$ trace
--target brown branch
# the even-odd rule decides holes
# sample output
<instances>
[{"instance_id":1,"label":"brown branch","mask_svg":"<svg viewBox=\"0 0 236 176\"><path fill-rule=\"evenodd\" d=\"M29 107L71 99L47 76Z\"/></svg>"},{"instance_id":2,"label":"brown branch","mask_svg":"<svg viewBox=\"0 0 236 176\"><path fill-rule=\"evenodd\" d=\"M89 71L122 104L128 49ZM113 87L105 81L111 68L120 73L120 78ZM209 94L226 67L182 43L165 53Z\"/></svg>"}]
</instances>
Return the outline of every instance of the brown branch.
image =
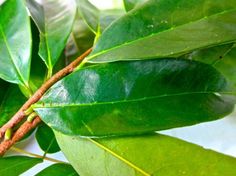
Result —
<instances>
[{"instance_id":1,"label":"brown branch","mask_svg":"<svg viewBox=\"0 0 236 176\"><path fill-rule=\"evenodd\" d=\"M29 121L24 122L14 134L12 138L10 140L6 140L1 143L0 146L0 156L3 156L6 152L9 149L17 142L23 138L26 134L37 126L41 121L40 117L38 116L31 122L27 122Z\"/></svg>"},{"instance_id":2,"label":"brown branch","mask_svg":"<svg viewBox=\"0 0 236 176\"><path fill-rule=\"evenodd\" d=\"M24 119L25 115L24 111L28 109L31 105L37 102L49 88L62 78L71 73L92 50L91 48L88 50L79 57L74 61L66 67L61 70L55 74L38 89L34 94L19 110L6 124L1 127L0 132L0 138L2 138L6 131L8 129L13 127Z\"/></svg>"}]
</instances>

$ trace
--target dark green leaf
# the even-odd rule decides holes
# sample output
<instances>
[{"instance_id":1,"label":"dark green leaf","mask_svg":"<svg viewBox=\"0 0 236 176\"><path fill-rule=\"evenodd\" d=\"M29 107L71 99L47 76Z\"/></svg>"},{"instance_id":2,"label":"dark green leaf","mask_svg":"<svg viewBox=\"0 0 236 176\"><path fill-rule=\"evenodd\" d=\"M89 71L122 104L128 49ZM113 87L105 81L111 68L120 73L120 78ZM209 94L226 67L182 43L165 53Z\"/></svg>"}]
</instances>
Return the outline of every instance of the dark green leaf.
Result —
<instances>
[{"instance_id":1,"label":"dark green leaf","mask_svg":"<svg viewBox=\"0 0 236 176\"><path fill-rule=\"evenodd\" d=\"M186 53L200 48L213 46L229 42L236 40L236 0L230 0L226 1L218 0L177 0L150 0L138 8L131 11L124 16L120 18L115 22L105 31L98 41L92 53L87 59L91 62L108 62L120 60L134 60L155 58L172 57Z\"/></svg>"},{"instance_id":2,"label":"dark green leaf","mask_svg":"<svg viewBox=\"0 0 236 176\"><path fill-rule=\"evenodd\" d=\"M33 158L24 156L12 156L10 157L0 158L0 175L3 176L18 176L29 169L37 164L42 162L42 159L37 158Z\"/></svg>"},{"instance_id":3,"label":"dark green leaf","mask_svg":"<svg viewBox=\"0 0 236 176\"><path fill-rule=\"evenodd\" d=\"M236 47L233 48L224 56L223 55L221 60L214 65L218 70L222 72L222 73L226 78L228 81L232 86L234 91L236 91L236 60Z\"/></svg>"},{"instance_id":4,"label":"dark green leaf","mask_svg":"<svg viewBox=\"0 0 236 176\"><path fill-rule=\"evenodd\" d=\"M66 46L65 53L67 60L67 64L71 62L71 61L79 56L87 50L93 46L93 44L95 36L93 32L89 29L87 23L86 25L83 19L77 14L73 27L72 31Z\"/></svg>"},{"instance_id":5,"label":"dark green leaf","mask_svg":"<svg viewBox=\"0 0 236 176\"><path fill-rule=\"evenodd\" d=\"M100 10L98 9L92 4L87 0L77 0L78 11L80 14L80 15L84 20L93 32L96 34L98 30L99 24L99 22Z\"/></svg>"},{"instance_id":6,"label":"dark green leaf","mask_svg":"<svg viewBox=\"0 0 236 176\"><path fill-rule=\"evenodd\" d=\"M187 55L187 59L196 60L204 62L210 64L216 68L218 70L225 76L227 80L231 85L233 90L236 92L236 47L234 43L233 44L229 44L206 49L199 50Z\"/></svg>"},{"instance_id":7,"label":"dark green leaf","mask_svg":"<svg viewBox=\"0 0 236 176\"><path fill-rule=\"evenodd\" d=\"M35 136L36 134L36 138L39 145L42 150L46 153L55 153L59 151L60 151L60 149L55 138L55 136L52 130L47 125L43 124L40 126L39 126L37 130Z\"/></svg>"},{"instance_id":8,"label":"dark green leaf","mask_svg":"<svg viewBox=\"0 0 236 176\"><path fill-rule=\"evenodd\" d=\"M0 103L0 127L2 126L12 118L12 117L20 108L25 102L27 100L25 96L24 96L16 85L10 84L0 79L0 98L1 96ZM33 130L32 130L25 136L20 140L23 140L30 136L33 132ZM21 124L20 122L15 128L17 129Z\"/></svg>"},{"instance_id":9,"label":"dark green leaf","mask_svg":"<svg viewBox=\"0 0 236 176\"><path fill-rule=\"evenodd\" d=\"M72 165L80 175L91 176L95 175L102 176L178 176L182 175L191 176L231 176L236 175L236 168L235 170L236 158L224 155L213 151L204 149L196 145L163 135L155 134L140 136L117 138L89 139L72 136L66 136L60 133L56 133L59 144L62 150Z\"/></svg>"},{"instance_id":10,"label":"dark green leaf","mask_svg":"<svg viewBox=\"0 0 236 176\"><path fill-rule=\"evenodd\" d=\"M35 22L39 29L40 33L40 39L39 54L43 60L51 72L53 67L57 61L62 51L66 44L69 35L71 31L76 11L76 5L74 0L58 0L46 1L44 0L39 3L34 0L27 0L27 5Z\"/></svg>"},{"instance_id":11,"label":"dark green leaf","mask_svg":"<svg viewBox=\"0 0 236 176\"><path fill-rule=\"evenodd\" d=\"M35 92L41 85L42 85L45 80L46 74L46 67L39 55L38 56L39 44L40 40L39 37L40 34L37 28L37 27L33 21L32 19L31 22L31 28L33 41L32 52L32 67L30 75L30 85Z\"/></svg>"},{"instance_id":12,"label":"dark green leaf","mask_svg":"<svg viewBox=\"0 0 236 176\"><path fill-rule=\"evenodd\" d=\"M7 89L8 89L9 85L10 84L6 82L1 79L0 80L0 97L3 97L4 97L5 94ZM0 100L1 102L2 100L2 98Z\"/></svg>"},{"instance_id":13,"label":"dark green leaf","mask_svg":"<svg viewBox=\"0 0 236 176\"><path fill-rule=\"evenodd\" d=\"M194 61L190 61L185 59L160 59L148 61L119 62L108 64L101 64L85 68L73 73L54 85L33 108L48 125L57 130L67 134L75 134L85 136L97 136L135 134L189 125L217 119L223 117L231 112L234 106L232 97L224 93L229 91L227 88L227 83L222 75L209 65Z\"/></svg>"},{"instance_id":14,"label":"dark green leaf","mask_svg":"<svg viewBox=\"0 0 236 176\"><path fill-rule=\"evenodd\" d=\"M0 64L0 78L10 82L20 84L23 86L28 88L28 83L30 70L30 66L31 58L30 59L31 48L30 22L26 9L24 5L24 1L20 0L8 0L0 6Z\"/></svg>"},{"instance_id":15,"label":"dark green leaf","mask_svg":"<svg viewBox=\"0 0 236 176\"><path fill-rule=\"evenodd\" d=\"M99 37L102 32L116 19L120 17L120 16L124 14L124 11L120 9L102 10L97 9L96 7L87 0L77 0L78 8L80 15L84 20L92 31Z\"/></svg>"},{"instance_id":16,"label":"dark green leaf","mask_svg":"<svg viewBox=\"0 0 236 176\"><path fill-rule=\"evenodd\" d=\"M78 176L77 172L75 171L71 165L67 164L54 164L47 168L42 171L35 176Z\"/></svg>"},{"instance_id":17,"label":"dark green leaf","mask_svg":"<svg viewBox=\"0 0 236 176\"><path fill-rule=\"evenodd\" d=\"M16 85L12 85L1 80L0 81L0 98L1 96L0 103L0 127L6 123L18 110L26 100L26 99L22 94L19 89Z\"/></svg>"},{"instance_id":18,"label":"dark green leaf","mask_svg":"<svg viewBox=\"0 0 236 176\"><path fill-rule=\"evenodd\" d=\"M148 0L123 0L126 11L129 11L138 6L147 1Z\"/></svg>"},{"instance_id":19,"label":"dark green leaf","mask_svg":"<svg viewBox=\"0 0 236 176\"><path fill-rule=\"evenodd\" d=\"M100 30L101 34L107 27L109 27L110 24L113 24L111 23L120 17L124 14L124 10L122 9L109 9L107 10L103 10L100 15Z\"/></svg>"}]
</instances>

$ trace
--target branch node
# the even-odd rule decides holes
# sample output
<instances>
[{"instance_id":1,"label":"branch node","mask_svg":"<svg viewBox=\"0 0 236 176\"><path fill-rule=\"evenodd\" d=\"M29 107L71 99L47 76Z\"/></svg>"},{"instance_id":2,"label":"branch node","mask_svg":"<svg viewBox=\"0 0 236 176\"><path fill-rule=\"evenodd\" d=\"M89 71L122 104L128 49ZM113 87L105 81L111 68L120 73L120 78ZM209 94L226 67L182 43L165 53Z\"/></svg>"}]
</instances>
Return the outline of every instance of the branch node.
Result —
<instances>
[{"instance_id":1,"label":"branch node","mask_svg":"<svg viewBox=\"0 0 236 176\"><path fill-rule=\"evenodd\" d=\"M35 112L33 112L28 116L27 121L31 123L35 118L37 115Z\"/></svg>"},{"instance_id":2,"label":"branch node","mask_svg":"<svg viewBox=\"0 0 236 176\"><path fill-rule=\"evenodd\" d=\"M5 140L6 141L11 139L12 135L12 128L8 128L5 133L4 141Z\"/></svg>"},{"instance_id":3,"label":"branch node","mask_svg":"<svg viewBox=\"0 0 236 176\"><path fill-rule=\"evenodd\" d=\"M26 110L24 111L24 115L27 116L28 116L34 112L33 108L31 106Z\"/></svg>"}]
</instances>

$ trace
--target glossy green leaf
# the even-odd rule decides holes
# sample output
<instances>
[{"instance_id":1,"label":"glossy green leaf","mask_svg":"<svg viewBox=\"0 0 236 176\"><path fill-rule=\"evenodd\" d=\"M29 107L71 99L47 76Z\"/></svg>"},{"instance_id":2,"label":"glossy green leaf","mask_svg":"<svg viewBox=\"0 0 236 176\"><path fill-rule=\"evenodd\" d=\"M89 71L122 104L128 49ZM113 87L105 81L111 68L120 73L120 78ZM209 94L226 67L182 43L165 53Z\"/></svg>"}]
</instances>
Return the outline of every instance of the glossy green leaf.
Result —
<instances>
[{"instance_id":1,"label":"glossy green leaf","mask_svg":"<svg viewBox=\"0 0 236 176\"><path fill-rule=\"evenodd\" d=\"M111 25L102 35L95 46L93 51L87 59L90 62L100 63L98 62L110 62L120 60L134 60L155 58L172 57L186 53L201 48L222 44L236 40L236 0L230 0L226 1L218 0L164 0L149 0L148 2L124 15Z\"/></svg>"},{"instance_id":2,"label":"glossy green leaf","mask_svg":"<svg viewBox=\"0 0 236 176\"><path fill-rule=\"evenodd\" d=\"M38 54L40 38L39 37L40 34L36 25L32 19L31 21L31 29L33 42L32 43L32 60L31 67L34 69L31 69L30 76L30 87L35 91L44 83L46 76L46 69L47 69L44 63Z\"/></svg>"},{"instance_id":3,"label":"glossy green leaf","mask_svg":"<svg viewBox=\"0 0 236 176\"><path fill-rule=\"evenodd\" d=\"M96 34L98 30L99 24L99 22L100 10L98 9L92 4L87 0L77 0L78 11L80 15L84 20L93 32Z\"/></svg>"},{"instance_id":4,"label":"glossy green leaf","mask_svg":"<svg viewBox=\"0 0 236 176\"><path fill-rule=\"evenodd\" d=\"M20 84L23 86L28 87L28 82L29 78L31 57L30 58L31 48L30 22L25 6L24 5L24 1L14 0L6 0L0 7L0 66L0 78L10 82Z\"/></svg>"},{"instance_id":5,"label":"glossy green leaf","mask_svg":"<svg viewBox=\"0 0 236 176\"><path fill-rule=\"evenodd\" d=\"M37 164L42 162L42 159L37 158L33 158L24 156L12 156L10 157L0 158L0 175L3 176L18 176L31 168Z\"/></svg>"},{"instance_id":6,"label":"glossy green leaf","mask_svg":"<svg viewBox=\"0 0 236 176\"><path fill-rule=\"evenodd\" d=\"M92 31L99 37L102 32L116 19L123 15L124 14L124 10L120 9L101 10L100 10L97 8L87 0L77 0L78 10L78 11L80 15L84 20Z\"/></svg>"},{"instance_id":7,"label":"glossy green leaf","mask_svg":"<svg viewBox=\"0 0 236 176\"><path fill-rule=\"evenodd\" d=\"M1 80L0 81L0 98L1 96L0 103L0 127L6 123L18 110L26 100L26 99L22 94L17 86L5 82Z\"/></svg>"},{"instance_id":8,"label":"glossy green leaf","mask_svg":"<svg viewBox=\"0 0 236 176\"><path fill-rule=\"evenodd\" d=\"M199 50L189 54L188 56L187 54L187 59L196 60L210 64L216 68L218 70L224 75L234 91L236 91L236 47L234 43L225 45L219 46L217 46L212 48Z\"/></svg>"},{"instance_id":9,"label":"glossy green leaf","mask_svg":"<svg viewBox=\"0 0 236 176\"><path fill-rule=\"evenodd\" d=\"M39 54L47 66L49 70L52 70L53 65L54 66L66 44L69 35L71 31L76 11L76 5L74 0L55 0L49 1L45 0L38 2L35 0L27 0L26 2L33 19L38 27L40 32L40 37Z\"/></svg>"},{"instance_id":10,"label":"glossy green leaf","mask_svg":"<svg viewBox=\"0 0 236 176\"><path fill-rule=\"evenodd\" d=\"M50 129L47 125L43 124L39 126L36 132L35 136L38 143L41 149L46 153L55 153L59 151L60 151L60 149L55 138L55 136L51 128Z\"/></svg>"},{"instance_id":11,"label":"glossy green leaf","mask_svg":"<svg viewBox=\"0 0 236 176\"><path fill-rule=\"evenodd\" d=\"M110 176L178 176L182 175L193 176L231 176L236 175L236 168L235 170L236 158L224 155L213 151L204 149L196 145L163 135L155 134L140 136L117 138L89 139L72 136L67 136L60 133L56 133L59 144L62 150L72 165L81 176L95 175Z\"/></svg>"},{"instance_id":12,"label":"glossy green leaf","mask_svg":"<svg viewBox=\"0 0 236 176\"><path fill-rule=\"evenodd\" d=\"M123 9L106 9L108 10L104 10L101 12L100 19L100 31L101 33L112 24L112 22L119 18L126 13L124 11Z\"/></svg>"},{"instance_id":13,"label":"glossy green leaf","mask_svg":"<svg viewBox=\"0 0 236 176\"><path fill-rule=\"evenodd\" d=\"M123 0L126 11L129 11L138 6L142 4L148 0Z\"/></svg>"},{"instance_id":14,"label":"glossy green leaf","mask_svg":"<svg viewBox=\"0 0 236 176\"><path fill-rule=\"evenodd\" d=\"M67 45L65 51L66 58L67 60L67 64L79 56L87 50L93 46L94 39L95 37L94 33L90 30L88 26L81 17L77 14L73 27L72 31L68 40Z\"/></svg>"},{"instance_id":15,"label":"glossy green leaf","mask_svg":"<svg viewBox=\"0 0 236 176\"><path fill-rule=\"evenodd\" d=\"M185 59L159 59L150 61L120 62L105 64L100 64L82 69L75 72L55 84L33 108L48 125L57 130L67 134L73 134L85 136L101 136L114 135L135 134L189 125L217 119L223 117L231 112L234 106L232 97L223 92L229 92L226 81L222 75L209 65L194 61L190 61Z\"/></svg>"},{"instance_id":16,"label":"glossy green leaf","mask_svg":"<svg viewBox=\"0 0 236 176\"><path fill-rule=\"evenodd\" d=\"M54 176L52 175L57 176L78 176L77 172L75 171L71 165L67 164L54 164L40 172L41 173L36 174L36 176Z\"/></svg>"}]
</instances>

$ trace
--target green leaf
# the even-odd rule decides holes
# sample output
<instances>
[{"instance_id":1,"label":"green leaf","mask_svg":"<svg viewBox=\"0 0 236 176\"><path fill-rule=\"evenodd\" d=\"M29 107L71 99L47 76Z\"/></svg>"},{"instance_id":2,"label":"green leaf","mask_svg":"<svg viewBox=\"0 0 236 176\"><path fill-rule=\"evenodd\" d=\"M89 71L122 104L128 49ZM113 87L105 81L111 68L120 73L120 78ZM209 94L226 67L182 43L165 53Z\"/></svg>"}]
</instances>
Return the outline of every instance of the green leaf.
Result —
<instances>
[{"instance_id":1,"label":"green leaf","mask_svg":"<svg viewBox=\"0 0 236 176\"><path fill-rule=\"evenodd\" d=\"M69 35L71 31L74 19L76 12L76 5L74 0L69 0L65 1L63 0L41 1L40 3L33 0L27 0L26 2L33 19L38 27L40 32L40 37L39 54L43 60L50 71L52 70L66 44Z\"/></svg>"},{"instance_id":2,"label":"green leaf","mask_svg":"<svg viewBox=\"0 0 236 176\"><path fill-rule=\"evenodd\" d=\"M100 10L98 9L92 4L87 0L77 0L78 11L80 15L84 20L92 31L96 34L98 30L99 24L99 22Z\"/></svg>"},{"instance_id":3,"label":"green leaf","mask_svg":"<svg viewBox=\"0 0 236 176\"><path fill-rule=\"evenodd\" d=\"M97 63L102 62L110 62L120 60L133 60L168 57L174 57L177 55L181 55L197 49L221 44L234 41L236 40L236 22L235 18L236 14L236 1L234 0L225 1L217 0L180 0L176 1L170 0L149 0L148 2L124 15L115 22L105 31L96 44L92 53L86 58L91 62Z\"/></svg>"},{"instance_id":4,"label":"green leaf","mask_svg":"<svg viewBox=\"0 0 236 176\"><path fill-rule=\"evenodd\" d=\"M236 175L236 168L235 170L236 158L224 155L213 151L204 149L196 145L177 139L163 135L155 134L140 136L117 138L109 138L97 139L81 138L77 136L67 136L60 133L56 133L59 144L69 161L79 174L84 175L121 176L178 176L182 175L195 176L223 176L221 175L230 176Z\"/></svg>"},{"instance_id":5,"label":"green leaf","mask_svg":"<svg viewBox=\"0 0 236 176\"><path fill-rule=\"evenodd\" d=\"M77 172L75 171L71 165L67 164L54 164L40 172L41 173L36 174L36 176L54 176L52 175L59 176L78 176Z\"/></svg>"},{"instance_id":6,"label":"green leaf","mask_svg":"<svg viewBox=\"0 0 236 176\"><path fill-rule=\"evenodd\" d=\"M224 45L195 51L186 56L188 58L186 59L196 60L210 64L216 68L218 70L224 75L234 91L236 92L236 47L234 43L232 43L230 44Z\"/></svg>"},{"instance_id":7,"label":"green leaf","mask_svg":"<svg viewBox=\"0 0 236 176\"><path fill-rule=\"evenodd\" d=\"M148 0L123 0L126 11L129 11L142 4Z\"/></svg>"},{"instance_id":8,"label":"green leaf","mask_svg":"<svg viewBox=\"0 0 236 176\"><path fill-rule=\"evenodd\" d=\"M0 103L0 127L5 124L8 120L12 118L12 117L18 110L26 100L26 99L22 94L17 86L5 82L1 80L0 81L0 98L1 96Z\"/></svg>"},{"instance_id":9,"label":"green leaf","mask_svg":"<svg viewBox=\"0 0 236 176\"><path fill-rule=\"evenodd\" d=\"M224 75L233 88L233 89L236 93L236 74L235 76L236 70L236 47L235 47L230 50L226 51L229 52L218 62L214 65L215 67L216 68Z\"/></svg>"},{"instance_id":10,"label":"green leaf","mask_svg":"<svg viewBox=\"0 0 236 176\"><path fill-rule=\"evenodd\" d=\"M3 176L18 176L26 171L37 164L42 162L42 159L37 158L33 158L24 156L12 156L10 157L0 158L0 175Z\"/></svg>"},{"instance_id":11,"label":"green leaf","mask_svg":"<svg viewBox=\"0 0 236 176\"><path fill-rule=\"evenodd\" d=\"M119 18L123 15L125 14L123 9L107 9L109 10L104 10L101 12L100 19L100 31L101 33L112 24L112 22Z\"/></svg>"},{"instance_id":12,"label":"green leaf","mask_svg":"<svg viewBox=\"0 0 236 176\"><path fill-rule=\"evenodd\" d=\"M31 67L34 69L31 69L30 78L30 87L35 91L44 83L46 76L46 69L47 69L44 63L38 54L39 46L40 39L39 38L40 33L39 32L36 25L32 19L31 21L31 28L33 41L32 50L32 60Z\"/></svg>"},{"instance_id":13,"label":"green leaf","mask_svg":"<svg viewBox=\"0 0 236 176\"><path fill-rule=\"evenodd\" d=\"M30 21L26 9L24 5L24 1L14 0L8 0L0 6L0 54L0 78L13 83L19 84L28 88L28 84L30 69L31 55L30 57L31 49Z\"/></svg>"},{"instance_id":14,"label":"green leaf","mask_svg":"<svg viewBox=\"0 0 236 176\"><path fill-rule=\"evenodd\" d=\"M9 84L9 83L6 82L1 79L0 80L0 97L1 97L5 97L4 96L6 92L4 91L8 88ZM2 100L2 98L0 100L1 102Z\"/></svg>"},{"instance_id":15,"label":"green leaf","mask_svg":"<svg viewBox=\"0 0 236 176\"><path fill-rule=\"evenodd\" d=\"M59 151L60 151L60 149L55 138L55 136L52 130L47 125L43 124L39 126L36 132L35 136L38 143L41 149L46 153L55 153Z\"/></svg>"},{"instance_id":16,"label":"green leaf","mask_svg":"<svg viewBox=\"0 0 236 176\"><path fill-rule=\"evenodd\" d=\"M82 54L86 51L93 46L93 44L95 36L93 32L89 29L87 24L85 24L84 20L77 14L73 27L72 31L68 40L67 45L65 50L65 54L67 59L67 64Z\"/></svg>"},{"instance_id":17,"label":"green leaf","mask_svg":"<svg viewBox=\"0 0 236 176\"><path fill-rule=\"evenodd\" d=\"M79 70L71 74L54 85L37 104L33 105L34 109L49 126L57 130L67 134L73 134L85 136L100 136L117 135L134 134L179 127L198 123L218 119L232 112L234 105L234 100L230 96L231 92L227 89L227 83L222 75L209 65L194 61L190 61L185 59L158 59L149 61L121 62L106 64L100 64Z\"/></svg>"},{"instance_id":18,"label":"green leaf","mask_svg":"<svg viewBox=\"0 0 236 176\"><path fill-rule=\"evenodd\" d=\"M80 15L84 20L92 31L99 37L102 32L116 19L123 15L124 14L124 10L120 9L101 10L98 9L92 4L87 0L77 0L78 11Z\"/></svg>"}]
</instances>

